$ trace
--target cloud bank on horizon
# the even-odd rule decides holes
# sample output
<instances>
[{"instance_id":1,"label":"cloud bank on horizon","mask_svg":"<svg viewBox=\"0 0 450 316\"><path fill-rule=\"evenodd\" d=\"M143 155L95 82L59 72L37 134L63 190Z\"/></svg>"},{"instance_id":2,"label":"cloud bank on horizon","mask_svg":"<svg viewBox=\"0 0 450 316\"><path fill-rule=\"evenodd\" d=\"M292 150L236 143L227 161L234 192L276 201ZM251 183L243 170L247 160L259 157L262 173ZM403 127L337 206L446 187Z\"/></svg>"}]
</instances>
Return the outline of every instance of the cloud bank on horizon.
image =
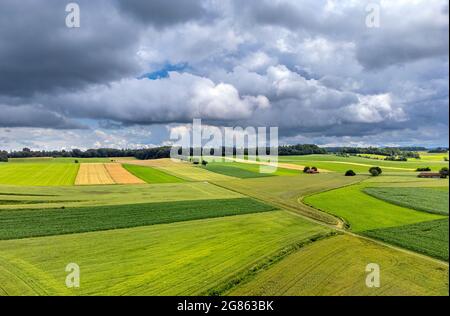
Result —
<instances>
[{"instance_id":1,"label":"cloud bank on horizon","mask_svg":"<svg viewBox=\"0 0 450 316\"><path fill-rule=\"evenodd\" d=\"M77 1L81 11L81 28L67 28L65 24L67 2L58 0L1 0L0 5L0 149L16 149L27 147L38 149L109 147L131 148L167 144L171 129L187 125L196 117L213 126L279 126L280 143L316 143L320 145L407 145L448 146L449 76L448 2L444 0L350 1L328 0L119 0ZM367 6L371 2L380 6L380 28L366 27Z\"/></svg>"}]
</instances>

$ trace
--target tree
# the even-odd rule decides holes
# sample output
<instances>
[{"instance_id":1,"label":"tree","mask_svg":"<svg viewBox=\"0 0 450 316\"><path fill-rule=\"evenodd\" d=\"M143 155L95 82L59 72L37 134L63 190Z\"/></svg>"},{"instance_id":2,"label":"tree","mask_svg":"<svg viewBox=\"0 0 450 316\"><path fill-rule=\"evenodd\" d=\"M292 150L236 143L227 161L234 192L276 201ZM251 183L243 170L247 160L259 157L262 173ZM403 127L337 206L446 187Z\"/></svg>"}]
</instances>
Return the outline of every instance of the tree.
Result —
<instances>
[{"instance_id":1,"label":"tree","mask_svg":"<svg viewBox=\"0 0 450 316\"><path fill-rule=\"evenodd\" d=\"M8 162L8 153L5 151L0 151L0 162Z\"/></svg>"},{"instance_id":2,"label":"tree","mask_svg":"<svg viewBox=\"0 0 450 316\"><path fill-rule=\"evenodd\" d=\"M356 176L356 173L352 170L348 170L347 172L346 170L345 176Z\"/></svg>"},{"instance_id":3,"label":"tree","mask_svg":"<svg viewBox=\"0 0 450 316\"><path fill-rule=\"evenodd\" d=\"M440 171L441 178L446 179L449 175L449 168L447 167L443 167Z\"/></svg>"},{"instance_id":4,"label":"tree","mask_svg":"<svg viewBox=\"0 0 450 316\"><path fill-rule=\"evenodd\" d=\"M307 167L304 167L303 171L304 173L308 173L311 169L309 166L305 166Z\"/></svg>"},{"instance_id":5,"label":"tree","mask_svg":"<svg viewBox=\"0 0 450 316\"><path fill-rule=\"evenodd\" d=\"M202 165L206 167L208 163L206 160L202 160Z\"/></svg>"},{"instance_id":6,"label":"tree","mask_svg":"<svg viewBox=\"0 0 450 316\"><path fill-rule=\"evenodd\" d=\"M311 170L315 172L319 171L318 170L318 168L314 166L310 168L312 169Z\"/></svg>"},{"instance_id":7,"label":"tree","mask_svg":"<svg viewBox=\"0 0 450 316\"><path fill-rule=\"evenodd\" d=\"M369 169L369 173L373 176L378 176L382 174L382 169L379 167L372 167Z\"/></svg>"}]
</instances>

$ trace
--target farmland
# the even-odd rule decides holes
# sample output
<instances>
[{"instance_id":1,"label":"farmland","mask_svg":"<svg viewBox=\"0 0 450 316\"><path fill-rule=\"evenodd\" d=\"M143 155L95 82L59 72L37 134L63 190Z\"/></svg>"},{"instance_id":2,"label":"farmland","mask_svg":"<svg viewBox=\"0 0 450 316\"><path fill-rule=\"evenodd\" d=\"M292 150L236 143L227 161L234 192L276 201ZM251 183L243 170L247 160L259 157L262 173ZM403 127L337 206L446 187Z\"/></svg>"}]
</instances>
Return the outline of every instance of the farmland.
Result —
<instances>
[{"instance_id":1,"label":"farmland","mask_svg":"<svg viewBox=\"0 0 450 316\"><path fill-rule=\"evenodd\" d=\"M442 186L438 187L427 188L429 181L418 181L417 178L405 177L401 183L395 183L399 176L385 176L377 179L378 181L367 181L359 184L308 196L304 201L309 205L328 213L338 216L343 219L351 230L360 234L374 238L444 260L448 260L448 181L439 179L435 180L434 184Z\"/></svg>"},{"instance_id":2,"label":"farmland","mask_svg":"<svg viewBox=\"0 0 450 316\"><path fill-rule=\"evenodd\" d=\"M371 187L364 189L364 192L377 198L385 201L412 209L443 215L449 215L449 203L448 188L445 187L431 188L422 187L424 188L392 187Z\"/></svg>"},{"instance_id":3,"label":"farmland","mask_svg":"<svg viewBox=\"0 0 450 316\"><path fill-rule=\"evenodd\" d=\"M12 163L0 164L0 184L14 185L47 186L62 186L73 185L79 169L79 165L62 163L58 164L26 163L28 164Z\"/></svg>"},{"instance_id":4,"label":"farmland","mask_svg":"<svg viewBox=\"0 0 450 316\"><path fill-rule=\"evenodd\" d=\"M139 178L148 183L174 183L185 182L185 180L171 175L154 168L150 167L146 167L137 165L126 164L122 166L132 174Z\"/></svg>"},{"instance_id":5,"label":"farmland","mask_svg":"<svg viewBox=\"0 0 450 316\"><path fill-rule=\"evenodd\" d=\"M194 226L192 222L187 222L90 233L6 241L0 241L0 277L2 294L53 295L63 294L86 295L193 295L203 293L232 277L236 273L251 266L282 248L315 235L326 233L326 229L306 222L293 215L281 211L196 221ZM78 262L85 276L79 289L70 290L65 287L64 280L66 275L64 269L68 262Z\"/></svg>"},{"instance_id":6,"label":"farmland","mask_svg":"<svg viewBox=\"0 0 450 316\"><path fill-rule=\"evenodd\" d=\"M410 166L395 162L379 177L368 177L367 170L371 160L356 161L329 155L281 157L280 168L273 174L260 174L260 164L243 161L211 161L205 166L165 159L142 161L128 158L102 159L46 159L23 160L0 164L0 295L313 295L445 295L448 291L448 266L429 257L448 261L448 212L443 203L448 196L448 180L434 179L418 179ZM385 269L382 289L371 290L364 285L366 262L379 262ZM65 285L65 265L75 261L82 269L81 288L69 290ZM321 174L310 175L302 173L303 165L320 167ZM354 177L344 177L342 171L350 168L361 171ZM394 249L380 243L387 243L407 250ZM328 276L335 273L340 276L331 280ZM359 235L347 235L347 230Z\"/></svg>"},{"instance_id":7,"label":"farmland","mask_svg":"<svg viewBox=\"0 0 450 316\"><path fill-rule=\"evenodd\" d=\"M3 211L0 218L0 239L15 239L29 237L44 236L73 233L134 227L198 219L236 215L272 211L274 207L246 198L239 199L227 199L184 201L157 203L123 205L57 209L8 211Z\"/></svg>"},{"instance_id":8,"label":"farmland","mask_svg":"<svg viewBox=\"0 0 450 316\"><path fill-rule=\"evenodd\" d=\"M285 295L289 296L306 295L367 296L384 295L448 295L448 270L441 265L381 246L369 241L348 236L338 236L311 244L264 271L248 282L233 289L226 294L231 295ZM377 262L382 268L383 274L380 288L368 288L364 282L366 275L363 268L369 262Z\"/></svg>"}]
</instances>

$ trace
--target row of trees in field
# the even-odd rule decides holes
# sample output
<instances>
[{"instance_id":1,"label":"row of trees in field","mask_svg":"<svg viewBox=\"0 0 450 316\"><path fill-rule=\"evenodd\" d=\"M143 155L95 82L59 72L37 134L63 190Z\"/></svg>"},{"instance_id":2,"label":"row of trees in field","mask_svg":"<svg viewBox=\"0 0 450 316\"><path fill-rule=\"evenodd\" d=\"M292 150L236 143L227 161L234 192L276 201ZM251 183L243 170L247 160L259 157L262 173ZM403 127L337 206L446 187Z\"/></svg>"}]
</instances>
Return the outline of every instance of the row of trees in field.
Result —
<instances>
[{"instance_id":1,"label":"row of trees in field","mask_svg":"<svg viewBox=\"0 0 450 316\"><path fill-rule=\"evenodd\" d=\"M95 158L126 157L135 157L142 160L166 158L170 158L171 147L164 146L162 147L139 149L121 149L103 148L83 150L78 149L54 151L33 151L28 148L24 148L20 151L0 152L0 157L3 161L7 158L56 157ZM279 156L304 155L334 153L338 155L344 156L368 154L385 156L387 160L392 160L401 161L410 158L420 158L418 151L426 151L426 148L420 147L409 147L387 148L370 147L366 148L354 147L336 147L322 148L313 144L300 144L296 145L279 146L278 151ZM239 150L235 148L229 148L221 147L222 155L232 152L235 156ZM449 148L436 148L433 152L446 152ZM249 155L248 148L243 150L244 155ZM190 156L194 155L194 149L190 147ZM266 154L270 154L270 148L266 148ZM214 149L210 149L210 154L214 155ZM181 147L178 152L181 156Z\"/></svg>"}]
</instances>

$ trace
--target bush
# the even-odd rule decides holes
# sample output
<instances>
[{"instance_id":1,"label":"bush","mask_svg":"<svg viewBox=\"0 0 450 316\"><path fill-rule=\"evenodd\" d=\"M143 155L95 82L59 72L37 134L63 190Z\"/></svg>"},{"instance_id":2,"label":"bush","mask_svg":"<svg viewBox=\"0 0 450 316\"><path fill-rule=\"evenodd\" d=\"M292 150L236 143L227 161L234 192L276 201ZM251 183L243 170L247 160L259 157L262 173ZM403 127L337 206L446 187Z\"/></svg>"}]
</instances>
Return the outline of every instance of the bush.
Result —
<instances>
[{"instance_id":1,"label":"bush","mask_svg":"<svg viewBox=\"0 0 450 316\"><path fill-rule=\"evenodd\" d=\"M206 160L202 160L202 164L203 166L207 166L208 162Z\"/></svg>"},{"instance_id":2,"label":"bush","mask_svg":"<svg viewBox=\"0 0 450 316\"><path fill-rule=\"evenodd\" d=\"M74 160L74 163L77 164L80 162L78 160Z\"/></svg>"},{"instance_id":3,"label":"bush","mask_svg":"<svg viewBox=\"0 0 450 316\"><path fill-rule=\"evenodd\" d=\"M430 167L427 167L423 168L417 168L416 171L419 172L427 172L431 171L431 168Z\"/></svg>"},{"instance_id":4,"label":"bush","mask_svg":"<svg viewBox=\"0 0 450 316\"><path fill-rule=\"evenodd\" d=\"M311 169L311 168L307 166L305 167L304 167L303 171L304 173L308 173Z\"/></svg>"},{"instance_id":5,"label":"bush","mask_svg":"<svg viewBox=\"0 0 450 316\"><path fill-rule=\"evenodd\" d=\"M446 179L449 175L449 168L447 167L443 167L440 171L441 178Z\"/></svg>"},{"instance_id":6,"label":"bush","mask_svg":"<svg viewBox=\"0 0 450 316\"><path fill-rule=\"evenodd\" d=\"M356 173L352 170L348 170L347 172L346 170L345 176L356 176Z\"/></svg>"},{"instance_id":7,"label":"bush","mask_svg":"<svg viewBox=\"0 0 450 316\"><path fill-rule=\"evenodd\" d=\"M311 168L312 171L317 172L318 170L318 168L314 166Z\"/></svg>"},{"instance_id":8,"label":"bush","mask_svg":"<svg viewBox=\"0 0 450 316\"><path fill-rule=\"evenodd\" d=\"M369 169L369 173L373 176L378 176L382 174L382 169L379 167L372 167Z\"/></svg>"}]
</instances>

